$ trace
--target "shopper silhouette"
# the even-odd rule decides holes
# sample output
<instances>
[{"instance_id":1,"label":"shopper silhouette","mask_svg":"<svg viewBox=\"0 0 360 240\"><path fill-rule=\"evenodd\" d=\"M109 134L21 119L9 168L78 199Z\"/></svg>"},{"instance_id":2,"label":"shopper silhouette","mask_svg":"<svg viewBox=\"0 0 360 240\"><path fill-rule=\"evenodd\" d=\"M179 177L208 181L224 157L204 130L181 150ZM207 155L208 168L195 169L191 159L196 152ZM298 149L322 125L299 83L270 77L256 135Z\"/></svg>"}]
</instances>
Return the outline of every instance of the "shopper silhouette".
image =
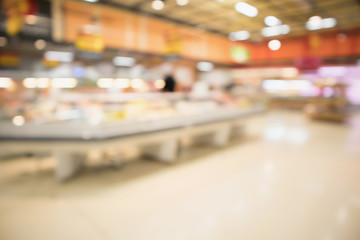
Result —
<instances>
[{"instance_id":1,"label":"shopper silhouette","mask_svg":"<svg viewBox=\"0 0 360 240\"><path fill-rule=\"evenodd\" d=\"M163 89L164 92L173 92L175 91L176 83L176 82L173 76L171 75L167 75L164 80L165 81L165 85Z\"/></svg>"}]
</instances>

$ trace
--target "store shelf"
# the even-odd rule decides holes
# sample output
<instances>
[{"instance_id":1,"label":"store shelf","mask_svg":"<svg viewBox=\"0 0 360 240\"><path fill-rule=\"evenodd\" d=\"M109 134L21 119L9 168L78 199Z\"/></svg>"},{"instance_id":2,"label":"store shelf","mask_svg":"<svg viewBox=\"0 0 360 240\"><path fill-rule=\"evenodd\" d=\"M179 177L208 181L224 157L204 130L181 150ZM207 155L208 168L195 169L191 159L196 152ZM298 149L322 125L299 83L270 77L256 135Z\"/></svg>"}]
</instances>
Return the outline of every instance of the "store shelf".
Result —
<instances>
[{"instance_id":1,"label":"store shelf","mask_svg":"<svg viewBox=\"0 0 360 240\"><path fill-rule=\"evenodd\" d=\"M66 121L43 124L29 123L22 126L16 126L9 122L0 122L0 138L3 140L80 140L78 141L100 140L112 138L116 138L153 132L177 128L181 128L209 123L225 121L248 116L263 111L263 106L256 106L245 109L229 106L225 106L205 113L201 112L196 114L183 114L173 117L162 118L155 120L121 120L116 122L102 123L95 125L81 121Z\"/></svg>"}]
</instances>

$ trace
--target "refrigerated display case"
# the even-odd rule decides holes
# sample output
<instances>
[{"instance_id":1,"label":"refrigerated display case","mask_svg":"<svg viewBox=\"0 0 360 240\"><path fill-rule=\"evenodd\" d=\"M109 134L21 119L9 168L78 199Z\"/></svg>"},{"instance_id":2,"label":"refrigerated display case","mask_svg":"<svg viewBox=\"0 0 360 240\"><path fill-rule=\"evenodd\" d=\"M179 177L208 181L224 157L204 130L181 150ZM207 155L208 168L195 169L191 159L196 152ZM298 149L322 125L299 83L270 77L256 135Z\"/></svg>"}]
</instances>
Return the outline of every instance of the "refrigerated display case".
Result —
<instances>
[{"instance_id":1,"label":"refrigerated display case","mask_svg":"<svg viewBox=\"0 0 360 240\"><path fill-rule=\"evenodd\" d=\"M229 96L220 92L212 92L205 96L200 97L189 93L128 93L106 94L102 93L94 94L67 91L50 98L40 98L35 101L25 101L18 103L16 108L8 108L3 111L0 123L0 134L1 144L6 152L49 152L54 155L57 162L56 175L59 180L65 180L73 176L82 165L86 157L86 153L92 149L103 151L125 148L131 145L137 145L141 147L144 153L164 162L175 162L179 153L180 138L212 133L211 141L217 146L222 146L226 144L233 130L243 125L246 117L261 113L264 109L263 103L247 100L242 96Z\"/></svg>"}]
</instances>

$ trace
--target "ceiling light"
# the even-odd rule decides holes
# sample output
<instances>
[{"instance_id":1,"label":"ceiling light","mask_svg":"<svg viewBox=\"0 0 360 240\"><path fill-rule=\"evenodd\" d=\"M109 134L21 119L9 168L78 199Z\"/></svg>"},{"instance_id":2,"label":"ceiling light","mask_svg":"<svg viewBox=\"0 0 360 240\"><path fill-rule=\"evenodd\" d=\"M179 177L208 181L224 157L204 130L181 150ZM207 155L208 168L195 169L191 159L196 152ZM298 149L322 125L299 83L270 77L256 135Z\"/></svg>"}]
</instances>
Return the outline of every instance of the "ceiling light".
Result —
<instances>
[{"instance_id":1,"label":"ceiling light","mask_svg":"<svg viewBox=\"0 0 360 240\"><path fill-rule=\"evenodd\" d=\"M116 66L130 67L135 65L136 61L135 58L130 57L126 57L118 56L113 59L113 64Z\"/></svg>"},{"instance_id":2,"label":"ceiling light","mask_svg":"<svg viewBox=\"0 0 360 240\"><path fill-rule=\"evenodd\" d=\"M336 26L337 22L338 21L334 18L326 18L322 20L322 28L331 28Z\"/></svg>"},{"instance_id":3,"label":"ceiling light","mask_svg":"<svg viewBox=\"0 0 360 240\"><path fill-rule=\"evenodd\" d=\"M115 78L114 86L117 88L129 88L130 86L130 80L126 78L117 78L116 80Z\"/></svg>"},{"instance_id":4,"label":"ceiling light","mask_svg":"<svg viewBox=\"0 0 360 240\"><path fill-rule=\"evenodd\" d=\"M131 83L131 87L136 89L140 89L142 87L144 83L142 79L132 79Z\"/></svg>"},{"instance_id":5,"label":"ceiling light","mask_svg":"<svg viewBox=\"0 0 360 240\"><path fill-rule=\"evenodd\" d=\"M112 78L101 78L97 80L97 86L101 88L112 88L114 84L113 83L114 79Z\"/></svg>"},{"instance_id":6,"label":"ceiling light","mask_svg":"<svg viewBox=\"0 0 360 240\"><path fill-rule=\"evenodd\" d=\"M23 81L23 86L26 88L36 88L36 78L25 78Z\"/></svg>"},{"instance_id":7,"label":"ceiling light","mask_svg":"<svg viewBox=\"0 0 360 240\"><path fill-rule=\"evenodd\" d=\"M55 88L72 88L76 87L77 83L77 80L74 78L53 78L52 81L52 86Z\"/></svg>"},{"instance_id":8,"label":"ceiling light","mask_svg":"<svg viewBox=\"0 0 360 240\"><path fill-rule=\"evenodd\" d=\"M337 22L338 21L334 18L329 18L321 19L320 17L316 16L312 17L306 23L306 28L311 31L316 30L327 28L331 28L336 26Z\"/></svg>"},{"instance_id":9,"label":"ceiling light","mask_svg":"<svg viewBox=\"0 0 360 240\"><path fill-rule=\"evenodd\" d=\"M50 84L50 79L48 78L38 78L36 82L37 87L40 88L48 88Z\"/></svg>"},{"instance_id":10,"label":"ceiling light","mask_svg":"<svg viewBox=\"0 0 360 240\"><path fill-rule=\"evenodd\" d=\"M278 40L272 40L270 41L269 41L268 45L269 49L274 51L279 50L281 46L281 42Z\"/></svg>"},{"instance_id":11,"label":"ceiling light","mask_svg":"<svg viewBox=\"0 0 360 240\"><path fill-rule=\"evenodd\" d=\"M310 17L308 21L321 21L322 18L319 16L314 16Z\"/></svg>"},{"instance_id":12,"label":"ceiling light","mask_svg":"<svg viewBox=\"0 0 360 240\"><path fill-rule=\"evenodd\" d=\"M50 83L50 79L48 78L25 78L23 81L23 86L26 88L45 88L49 87Z\"/></svg>"},{"instance_id":13,"label":"ceiling light","mask_svg":"<svg viewBox=\"0 0 360 240\"><path fill-rule=\"evenodd\" d=\"M0 88L10 88L12 86L13 82L14 81L10 78L6 77L0 77Z\"/></svg>"},{"instance_id":14,"label":"ceiling light","mask_svg":"<svg viewBox=\"0 0 360 240\"><path fill-rule=\"evenodd\" d=\"M159 79L154 82L155 88L159 89L163 89L165 86L165 81L163 79Z\"/></svg>"},{"instance_id":15,"label":"ceiling light","mask_svg":"<svg viewBox=\"0 0 360 240\"><path fill-rule=\"evenodd\" d=\"M46 46L46 41L42 39L39 39L35 41L35 45L34 43L36 49L41 50L45 48Z\"/></svg>"},{"instance_id":16,"label":"ceiling light","mask_svg":"<svg viewBox=\"0 0 360 240\"><path fill-rule=\"evenodd\" d=\"M251 34L247 31L236 31L238 32L233 32L229 34L229 39L232 41L243 41L249 39L250 35Z\"/></svg>"},{"instance_id":17,"label":"ceiling light","mask_svg":"<svg viewBox=\"0 0 360 240\"><path fill-rule=\"evenodd\" d=\"M44 58L47 60L51 61L66 62L72 62L74 57L74 54L71 52L65 52L51 51L47 51L46 53L45 51Z\"/></svg>"},{"instance_id":18,"label":"ceiling light","mask_svg":"<svg viewBox=\"0 0 360 240\"><path fill-rule=\"evenodd\" d=\"M266 18L265 16L264 22L267 26L272 27L277 26L282 24L281 20L274 16L267 16Z\"/></svg>"},{"instance_id":19,"label":"ceiling light","mask_svg":"<svg viewBox=\"0 0 360 240\"><path fill-rule=\"evenodd\" d=\"M84 1L93 3L98 2L98 0L84 0Z\"/></svg>"},{"instance_id":20,"label":"ceiling light","mask_svg":"<svg viewBox=\"0 0 360 240\"><path fill-rule=\"evenodd\" d=\"M189 2L189 0L176 0L176 3L181 6L184 6L188 4Z\"/></svg>"},{"instance_id":21,"label":"ceiling light","mask_svg":"<svg viewBox=\"0 0 360 240\"><path fill-rule=\"evenodd\" d=\"M258 9L255 7L251 5L244 2L239 2L235 4L235 9L236 11L245 15L249 17L254 17L258 15Z\"/></svg>"},{"instance_id":22,"label":"ceiling light","mask_svg":"<svg viewBox=\"0 0 360 240\"><path fill-rule=\"evenodd\" d=\"M313 17L309 19L310 20L306 22L306 28L311 31L314 30L318 30L322 28L322 20L321 18Z\"/></svg>"},{"instance_id":23,"label":"ceiling light","mask_svg":"<svg viewBox=\"0 0 360 240\"><path fill-rule=\"evenodd\" d=\"M152 8L156 10L162 10L164 7L164 2L160 0L154 0L152 3Z\"/></svg>"},{"instance_id":24,"label":"ceiling light","mask_svg":"<svg viewBox=\"0 0 360 240\"><path fill-rule=\"evenodd\" d=\"M199 71L203 71L207 72L213 70L214 66L212 63L208 62L200 62L197 64L197 68Z\"/></svg>"},{"instance_id":25,"label":"ceiling light","mask_svg":"<svg viewBox=\"0 0 360 240\"><path fill-rule=\"evenodd\" d=\"M269 37L281 35L288 34L290 31L290 27L287 25L279 25L281 26L267 27L262 29L261 32L264 37Z\"/></svg>"},{"instance_id":26,"label":"ceiling light","mask_svg":"<svg viewBox=\"0 0 360 240\"><path fill-rule=\"evenodd\" d=\"M12 120L12 123L16 126L20 126L24 125L25 121L25 118L23 116L19 115L15 116Z\"/></svg>"},{"instance_id":27,"label":"ceiling light","mask_svg":"<svg viewBox=\"0 0 360 240\"><path fill-rule=\"evenodd\" d=\"M3 37L0 37L0 47L4 47L7 43L7 38Z\"/></svg>"}]
</instances>

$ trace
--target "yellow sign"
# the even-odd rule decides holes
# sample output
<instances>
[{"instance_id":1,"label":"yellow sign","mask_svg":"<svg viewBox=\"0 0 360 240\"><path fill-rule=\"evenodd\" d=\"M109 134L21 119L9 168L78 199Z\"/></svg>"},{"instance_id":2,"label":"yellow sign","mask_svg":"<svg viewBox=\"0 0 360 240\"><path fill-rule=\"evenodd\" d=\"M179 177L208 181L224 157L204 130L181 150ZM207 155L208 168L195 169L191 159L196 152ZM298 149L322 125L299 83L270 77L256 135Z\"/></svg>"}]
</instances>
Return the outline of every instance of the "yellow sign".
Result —
<instances>
[{"instance_id":1,"label":"yellow sign","mask_svg":"<svg viewBox=\"0 0 360 240\"><path fill-rule=\"evenodd\" d=\"M170 34L166 33L165 36L165 46L164 53L167 54L180 54L181 52L181 39L179 35L175 33Z\"/></svg>"},{"instance_id":2,"label":"yellow sign","mask_svg":"<svg viewBox=\"0 0 360 240\"><path fill-rule=\"evenodd\" d=\"M103 39L101 35L99 34L90 34L80 33L75 42L75 44L76 48L83 51L100 52L105 48L105 44Z\"/></svg>"},{"instance_id":3,"label":"yellow sign","mask_svg":"<svg viewBox=\"0 0 360 240\"><path fill-rule=\"evenodd\" d=\"M58 61L52 61L44 59L43 58L42 62L45 67L51 68L56 67L60 65L60 62Z\"/></svg>"},{"instance_id":4,"label":"yellow sign","mask_svg":"<svg viewBox=\"0 0 360 240\"><path fill-rule=\"evenodd\" d=\"M18 15L14 15L8 18L6 22L6 30L8 34L8 35L13 36L20 32L23 26L23 18L22 16L17 14Z\"/></svg>"},{"instance_id":5,"label":"yellow sign","mask_svg":"<svg viewBox=\"0 0 360 240\"><path fill-rule=\"evenodd\" d=\"M20 59L18 55L11 53L0 53L0 65L3 66L18 66L20 62Z\"/></svg>"},{"instance_id":6,"label":"yellow sign","mask_svg":"<svg viewBox=\"0 0 360 240\"><path fill-rule=\"evenodd\" d=\"M319 35L315 33L309 35L308 44L311 51L311 52L315 52L320 46L321 42L321 39Z\"/></svg>"},{"instance_id":7,"label":"yellow sign","mask_svg":"<svg viewBox=\"0 0 360 240\"><path fill-rule=\"evenodd\" d=\"M28 14L33 14L37 9L37 2L34 0L2 0L2 8L6 16L6 32L11 36L15 35L20 32L24 24L24 16Z\"/></svg>"},{"instance_id":8,"label":"yellow sign","mask_svg":"<svg viewBox=\"0 0 360 240\"><path fill-rule=\"evenodd\" d=\"M232 60L238 63L244 63L248 61L250 57L250 55L249 51L246 47L240 46L233 46L231 49L231 56Z\"/></svg>"}]
</instances>

